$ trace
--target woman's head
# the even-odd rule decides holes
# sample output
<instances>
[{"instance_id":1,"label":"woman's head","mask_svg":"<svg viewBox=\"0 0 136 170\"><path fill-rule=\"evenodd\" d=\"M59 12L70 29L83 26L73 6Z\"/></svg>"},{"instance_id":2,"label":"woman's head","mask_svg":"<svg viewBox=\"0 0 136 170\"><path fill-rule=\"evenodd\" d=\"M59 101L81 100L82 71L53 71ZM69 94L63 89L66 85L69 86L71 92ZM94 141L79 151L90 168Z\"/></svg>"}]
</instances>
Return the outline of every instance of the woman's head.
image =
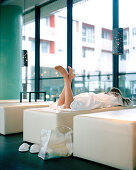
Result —
<instances>
[{"instance_id":1,"label":"woman's head","mask_svg":"<svg viewBox=\"0 0 136 170\"><path fill-rule=\"evenodd\" d=\"M116 95L114 96L120 96L118 95L122 96L122 95L121 91L117 88L113 87L114 88L111 88L110 92L114 94Z\"/></svg>"},{"instance_id":2,"label":"woman's head","mask_svg":"<svg viewBox=\"0 0 136 170\"><path fill-rule=\"evenodd\" d=\"M122 95L121 91L117 88L113 87L112 89L111 87L110 93L111 93L116 97L120 96L122 99L123 104L124 106L128 106L133 104L131 100L128 98L124 98Z\"/></svg>"}]
</instances>

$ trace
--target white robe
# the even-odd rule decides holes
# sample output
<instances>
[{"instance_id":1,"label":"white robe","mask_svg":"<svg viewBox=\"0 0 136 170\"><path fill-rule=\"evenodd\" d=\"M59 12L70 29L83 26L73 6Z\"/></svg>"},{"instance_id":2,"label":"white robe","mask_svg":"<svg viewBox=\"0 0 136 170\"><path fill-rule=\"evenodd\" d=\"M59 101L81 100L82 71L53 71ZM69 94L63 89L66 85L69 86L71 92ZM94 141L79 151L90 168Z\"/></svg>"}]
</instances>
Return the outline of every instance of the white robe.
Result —
<instances>
[{"instance_id":1,"label":"white robe","mask_svg":"<svg viewBox=\"0 0 136 170\"><path fill-rule=\"evenodd\" d=\"M106 107L110 107L120 105L122 106L123 104L121 96L116 97L112 94L111 93L105 94L107 93L102 93L96 94L91 92L89 93L82 93L78 95L75 96L73 101L70 106L71 109L74 110L88 110L93 109Z\"/></svg>"}]
</instances>

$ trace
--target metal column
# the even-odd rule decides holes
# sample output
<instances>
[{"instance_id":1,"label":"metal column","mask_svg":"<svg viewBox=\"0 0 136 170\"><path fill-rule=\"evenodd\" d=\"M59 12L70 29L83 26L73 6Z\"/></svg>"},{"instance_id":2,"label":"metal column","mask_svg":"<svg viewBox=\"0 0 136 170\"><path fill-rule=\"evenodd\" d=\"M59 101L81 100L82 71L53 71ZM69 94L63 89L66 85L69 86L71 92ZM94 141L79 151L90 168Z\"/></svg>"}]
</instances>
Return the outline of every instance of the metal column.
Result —
<instances>
[{"instance_id":1,"label":"metal column","mask_svg":"<svg viewBox=\"0 0 136 170\"><path fill-rule=\"evenodd\" d=\"M40 79L40 8L41 7L37 6L35 8L35 91L39 91L40 89L40 81L39 83ZM36 100L38 97L39 96L36 96Z\"/></svg>"},{"instance_id":2,"label":"metal column","mask_svg":"<svg viewBox=\"0 0 136 170\"><path fill-rule=\"evenodd\" d=\"M68 66L72 67L72 12L73 0L67 0L67 68Z\"/></svg>"},{"instance_id":3,"label":"metal column","mask_svg":"<svg viewBox=\"0 0 136 170\"><path fill-rule=\"evenodd\" d=\"M119 71L119 55L114 55L113 53L113 87L117 87L118 89L119 85L119 81L118 79ZM116 28L120 27L119 26L119 0L113 0L113 29Z\"/></svg>"}]
</instances>

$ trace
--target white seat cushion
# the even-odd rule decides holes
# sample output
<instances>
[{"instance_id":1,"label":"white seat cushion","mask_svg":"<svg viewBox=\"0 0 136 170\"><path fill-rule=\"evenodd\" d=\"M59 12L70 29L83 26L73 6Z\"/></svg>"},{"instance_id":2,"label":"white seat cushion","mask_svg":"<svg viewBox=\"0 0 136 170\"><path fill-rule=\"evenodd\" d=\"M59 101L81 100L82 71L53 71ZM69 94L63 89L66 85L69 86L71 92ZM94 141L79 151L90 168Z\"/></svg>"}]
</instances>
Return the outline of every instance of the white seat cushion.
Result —
<instances>
[{"instance_id":1,"label":"white seat cushion","mask_svg":"<svg viewBox=\"0 0 136 170\"><path fill-rule=\"evenodd\" d=\"M126 109L124 110L112 111L83 115L79 115L74 117L74 133L73 131L74 136L73 141L74 139L73 148L73 155L78 157L108 165L116 168L123 169L131 170L135 168L136 168L136 109Z\"/></svg>"},{"instance_id":2,"label":"white seat cushion","mask_svg":"<svg viewBox=\"0 0 136 170\"><path fill-rule=\"evenodd\" d=\"M0 106L0 133L4 135L14 133L22 132L23 130L23 110L25 109L32 108L36 108L49 106L50 102L35 102L27 103L29 102L22 103L16 102L18 103L12 102L2 103L1 101Z\"/></svg>"},{"instance_id":3,"label":"white seat cushion","mask_svg":"<svg viewBox=\"0 0 136 170\"><path fill-rule=\"evenodd\" d=\"M14 103L19 103L21 101L17 100L0 100L0 106L1 104Z\"/></svg>"},{"instance_id":4,"label":"white seat cushion","mask_svg":"<svg viewBox=\"0 0 136 170\"><path fill-rule=\"evenodd\" d=\"M100 109L76 111L63 111L65 110L58 112L54 111L49 108L42 108L30 109L24 110L24 114L23 129L23 140L28 142L40 144L40 135L42 128L49 129L53 129L57 127L62 125L65 126L72 128L73 128L73 116L75 116L81 114L86 114L90 113L103 112L109 110L118 110L126 108L127 107L118 106L116 107L104 108Z\"/></svg>"}]
</instances>

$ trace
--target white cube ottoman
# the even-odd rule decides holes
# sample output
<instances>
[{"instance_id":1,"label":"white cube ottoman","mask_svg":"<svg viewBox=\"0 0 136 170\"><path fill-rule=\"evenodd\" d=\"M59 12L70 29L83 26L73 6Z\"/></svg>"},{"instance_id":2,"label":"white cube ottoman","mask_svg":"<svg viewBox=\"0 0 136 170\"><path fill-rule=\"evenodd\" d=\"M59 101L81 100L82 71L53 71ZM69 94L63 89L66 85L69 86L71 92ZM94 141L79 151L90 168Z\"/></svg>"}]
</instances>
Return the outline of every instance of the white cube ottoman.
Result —
<instances>
[{"instance_id":1,"label":"white cube ottoman","mask_svg":"<svg viewBox=\"0 0 136 170\"><path fill-rule=\"evenodd\" d=\"M12 101L1 101L0 106L0 134L6 135L7 134L22 132L23 130L23 110L25 109L32 108L47 107L52 102L30 102L32 103L25 102L21 103Z\"/></svg>"},{"instance_id":2,"label":"white cube ottoman","mask_svg":"<svg viewBox=\"0 0 136 170\"><path fill-rule=\"evenodd\" d=\"M75 156L89 160L108 165L113 167L125 170L131 170L135 168L136 168L136 109L126 109L128 110L111 111L107 112L90 114L84 115L75 116L74 119L74 134L73 138L74 142L73 145L74 153L73 151L74 156Z\"/></svg>"},{"instance_id":3,"label":"white cube ottoman","mask_svg":"<svg viewBox=\"0 0 136 170\"><path fill-rule=\"evenodd\" d=\"M57 127L58 126L65 126L69 127L73 129L73 116L75 116L81 114L86 114L91 113L102 112L110 110L118 110L126 108L127 107L118 106L116 107L104 108L100 109L88 110L72 111L68 111L63 109L62 111L51 110L50 108L40 108L24 110L23 130L23 140L28 142L40 144L40 136L41 130L42 128L49 129L53 129Z\"/></svg>"},{"instance_id":4,"label":"white cube ottoman","mask_svg":"<svg viewBox=\"0 0 136 170\"><path fill-rule=\"evenodd\" d=\"M0 104L13 103L19 103L21 101L17 100L0 100Z\"/></svg>"}]
</instances>

